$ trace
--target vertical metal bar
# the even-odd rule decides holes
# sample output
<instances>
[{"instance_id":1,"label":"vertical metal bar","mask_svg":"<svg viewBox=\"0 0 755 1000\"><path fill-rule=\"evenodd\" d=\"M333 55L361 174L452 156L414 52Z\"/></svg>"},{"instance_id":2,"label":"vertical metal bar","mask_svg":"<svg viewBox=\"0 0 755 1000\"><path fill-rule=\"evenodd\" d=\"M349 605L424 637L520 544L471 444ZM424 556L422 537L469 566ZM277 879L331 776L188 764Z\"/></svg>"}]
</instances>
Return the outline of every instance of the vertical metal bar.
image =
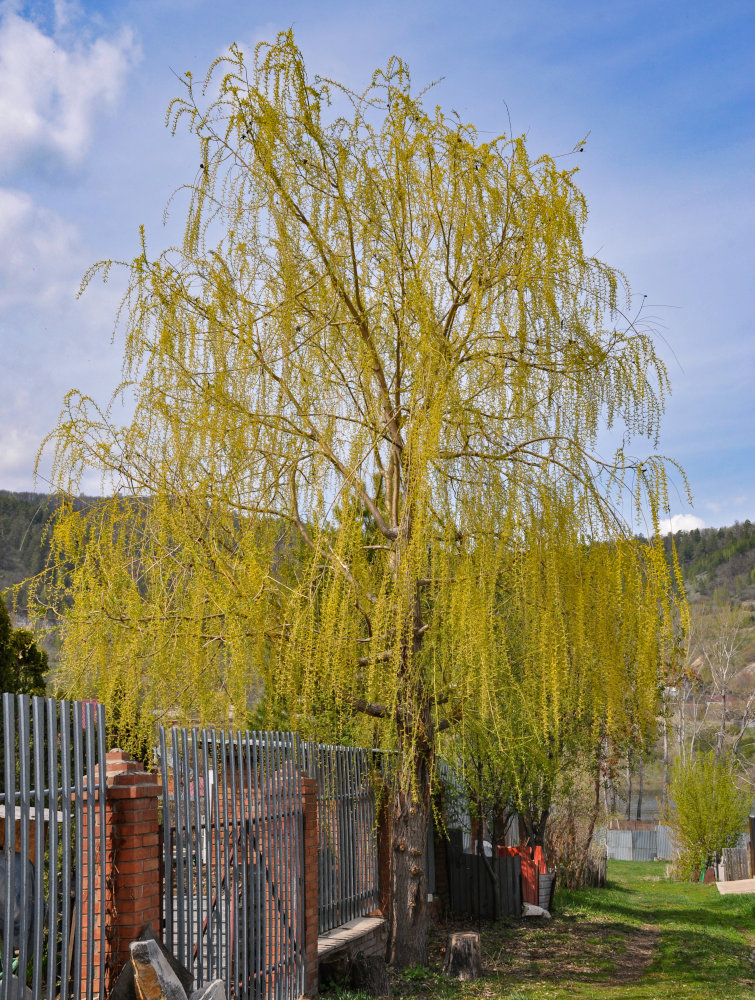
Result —
<instances>
[{"instance_id":1,"label":"vertical metal bar","mask_svg":"<svg viewBox=\"0 0 755 1000\"><path fill-rule=\"evenodd\" d=\"M260 997L260 990L262 975L262 948L260 920L261 913L259 888L260 868L258 851L259 835L259 813L257 789L258 785L256 769L256 749L257 733L247 733L246 753L250 803L250 877L249 882L250 904L250 918L254 940L253 954L252 997L256 1000Z\"/></svg>"},{"instance_id":2,"label":"vertical metal bar","mask_svg":"<svg viewBox=\"0 0 755 1000\"><path fill-rule=\"evenodd\" d=\"M239 924L238 890L239 886L238 853L238 827L237 823L238 807L235 760L234 755L234 736L232 730L228 730L228 756L230 783L230 794L229 798L231 830L232 831L231 856L232 867L230 892L232 923L233 957L233 974L234 992L238 992L239 980L239 951L240 947Z\"/></svg>"},{"instance_id":3,"label":"vertical metal bar","mask_svg":"<svg viewBox=\"0 0 755 1000\"><path fill-rule=\"evenodd\" d=\"M240 913L242 949L241 956L242 996L249 998L249 958L251 929L249 919L249 814L249 797L247 793L247 777L244 765L244 750L245 738L241 732L236 732L236 767L238 775L239 801L239 850L241 862L241 888Z\"/></svg>"},{"instance_id":4,"label":"vertical metal bar","mask_svg":"<svg viewBox=\"0 0 755 1000\"><path fill-rule=\"evenodd\" d=\"M100 869L99 924L100 930L99 953L100 958L99 967L99 994L101 998L105 995L105 939L106 885L106 850L107 846L106 833L106 758L105 725L105 711L103 703L97 703L97 725L98 763L97 783L99 790L98 800L99 806L100 858Z\"/></svg>"},{"instance_id":5,"label":"vertical metal bar","mask_svg":"<svg viewBox=\"0 0 755 1000\"><path fill-rule=\"evenodd\" d=\"M207 981L211 981L214 977L214 958L212 916L212 807L212 786L210 780L210 775L208 749L208 735L206 730L202 730L201 741L203 787L202 791L204 820L202 850L202 865L203 869L206 917L205 947L207 974Z\"/></svg>"},{"instance_id":6,"label":"vertical metal bar","mask_svg":"<svg viewBox=\"0 0 755 1000\"><path fill-rule=\"evenodd\" d=\"M4 910L4 927L11 928L14 922L13 903L15 888L14 856L15 852L15 784L16 738L15 699L11 693L4 693L3 698L4 751L4 803L5 807L4 850L6 881L6 896ZM3 969L11 969L13 953L13 934L5 934L3 942ZM8 1000L11 980L11 976L5 976L1 985L2 1000Z\"/></svg>"},{"instance_id":7,"label":"vertical metal bar","mask_svg":"<svg viewBox=\"0 0 755 1000\"><path fill-rule=\"evenodd\" d=\"M193 843L191 817L191 761L188 743L188 734L186 728L182 728L180 732L181 738L181 754L182 790L183 794L182 811L183 824L185 832L184 848L185 900L185 919L187 934L186 953L190 963L190 968L195 969L194 949L195 937L195 915L192 852L193 848ZM197 986L204 984L197 979Z\"/></svg>"},{"instance_id":8,"label":"vertical metal bar","mask_svg":"<svg viewBox=\"0 0 755 1000\"><path fill-rule=\"evenodd\" d=\"M271 805L271 792L270 788L271 776L270 756L272 751L270 733L265 732L261 746L262 758L261 788L265 822L265 851L264 858L266 878L267 915L268 921L266 932L266 939L268 946L268 979L267 990L268 996L274 988L275 980L275 965L277 960L276 941L275 908L274 832Z\"/></svg>"},{"instance_id":9,"label":"vertical metal bar","mask_svg":"<svg viewBox=\"0 0 755 1000\"><path fill-rule=\"evenodd\" d=\"M177 934L176 945L178 957L190 971L194 972L192 957L186 945L186 899L184 857L184 820L182 807L183 773L183 764L179 752L179 734L176 727L172 727L171 733L174 788L175 830L175 849L176 869L175 873L176 895L176 928Z\"/></svg>"},{"instance_id":10,"label":"vertical metal bar","mask_svg":"<svg viewBox=\"0 0 755 1000\"><path fill-rule=\"evenodd\" d=\"M363 851L363 833L362 812L363 804L361 784L361 766L360 750L352 748L352 805L350 810L352 827L354 832L352 839L352 858L354 877L355 914L361 917L364 902Z\"/></svg>"},{"instance_id":11,"label":"vertical metal bar","mask_svg":"<svg viewBox=\"0 0 755 1000\"><path fill-rule=\"evenodd\" d=\"M289 979L288 972L291 966L292 930L291 866L290 862L291 838L289 823L290 814L289 749L288 735L280 733L280 743L281 765L279 783L281 818L282 869L281 888L281 928L283 936L283 949L281 957L281 990L283 996L288 993Z\"/></svg>"},{"instance_id":12,"label":"vertical metal bar","mask_svg":"<svg viewBox=\"0 0 755 1000\"><path fill-rule=\"evenodd\" d=\"M21 887L20 905L25 924L33 904L30 897L32 889L29 883L28 861L29 857L30 791L30 701L28 695L18 695L19 766L19 800ZM28 941L26 933L22 933L18 942L18 975L20 980L25 981L28 952Z\"/></svg>"},{"instance_id":13,"label":"vertical metal bar","mask_svg":"<svg viewBox=\"0 0 755 1000\"><path fill-rule=\"evenodd\" d=\"M303 995L305 984L305 969L304 910L306 903L304 892L304 852L303 827L304 823L302 786L301 779L301 769L297 766L293 766L296 813L294 820L296 847L295 859L296 863L296 895L294 907L294 913L296 918L295 937L297 944L296 957L295 996ZM301 742L298 734L294 736L295 751L294 762L298 761L301 753Z\"/></svg>"},{"instance_id":14,"label":"vertical metal bar","mask_svg":"<svg viewBox=\"0 0 755 1000\"><path fill-rule=\"evenodd\" d=\"M345 906L347 902L347 869L344 846L345 833L344 826L344 791L343 756L338 747L334 747L333 752L335 760L335 799L336 803L337 873L336 897L337 907L336 918L338 926L347 920L345 916L346 911Z\"/></svg>"},{"instance_id":15,"label":"vertical metal bar","mask_svg":"<svg viewBox=\"0 0 755 1000\"><path fill-rule=\"evenodd\" d=\"M287 753L286 758L285 795L286 801L287 887L287 914L286 918L287 934L287 968L288 992L291 997L296 980L296 952L298 937L296 933L297 911L299 901L297 897L296 843L296 824L295 775L298 771L297 763L294 751L294 743L292 734L286 734Z\"/></svg>"},{"instance_id":16,"label":"vertical metal bar","mask_svg":"<svg viewBox=\"0 0 755 1000\"><path fill-rule=\"evenodd\" d=\"M87 922L87 967L85 971L87 987L86 992L87 1000L92 1000L94 989L93 961L94 957L94 921L96 910L96 902L95 852L96 848L95 831L95 789L96 785L94 715L92 702L86 702L84 715L85 755L86 770L82 778L86 777L86 800L87 820L86 824L87 842L87 892L89 911L89 918Z\"/></svg>"},{"instance_id":17,"label":"vertical metal bar","mask_svg":"<svg viewBox=\"0 0 755 1000\"><path fill-rule=\"evenodd\" d=\"M285 997L285 974L287 952L286 899L286 841L285 818L285 737L283 733L277 733L276 748L278 762L275 786L277 807L279 838L278 849L279 874L278 881L278 905L280 940L279 960L278 965L280 982L278 996Z\"/></svg>"},{"instance_id":18,"label":"vertical metal bar","mask_svg":"<svg viewBox=\"0 0 755 1000\"><path fill-rule=\"evenodd\" d=\"M212 729L211 740L214 777L212 798L213 818L214 896L215 900L214 913L214 923L216 931L215 940L215 950L216 964L213 971L213 978L224 978L224 974L223 913L222 873L222 833L220 795L220 785L222 778L222 771L216 731Z\"/></svg>"},{"instance_id":19,"label":"vertical metal bar","mask_svg":"<svg viewBox=\"0 0 755 1000\"><path fill-rule=\"evenodd\" d=\"M49 859L48 880L48 916L49 922L47 976L47 1000L54 1000L56 991L56 975L59 963L57 935L58 921L58 901L60 885L60 873L58 867L58 799L60 794L58 784L58 743L57 704L53 698L45 700L47 719L47 745L49 794L48 855Z\"/></svg>"},{"instance_id":20,"label":"vertical metal bar","mask_svg":"<svg viewBox=\"0 0 755 1000\"><path fill-rule=\"evenodd\" d=\"M275 994L276 1000L280 1000L281 995L280 986L280 974L283 943L281 929L281 906L280 901L281 881L281 849L280 810L278 790L278 785L280 769L279 760L279 733L271 733L270 759L271 771L269 787L272 819L274 833L273 840L274 875L273 879L275 894Z\"/></svg>"},{"instance_id":21,"label":"vertical metal bar","mask_svg":"<svg viewBox=\"0 0 755 1000\"><path fill-rule=\"evenodd\" d=\"M319 829L318 833L319 843L319 929L321 933L325 932L329 927L326 908L328 896L328 870L330 863L328 850L329 816L324 791L323 773L325 748L319 744L316 749L316 774L318 790L318 801Z\"/></svg>"},{"instance_id":22,"label":"vertical metal bar","mask_svg":"<svg viewBox=\"0 0 755 1000\"><path fill-rule=\"evenodd\" d=\"M256 823L255 829L257 834L255 848L256 890L257 962L256 1000L266 994L267 975L267 958L269 950L267 940L267 881L265 877L265 856L264 852L265 834L265 812L262 800L262 783L260 779L260 746L261 734L255 731L252 746L252 770L254 777L254 812Z\"/></svg>"},{"instance_id":23,"label":"vertical metal bar","mask_svg":"<svg viewBox=\"0 0 755 1000\"><path fill-rule=\"evenodd\" d=\"M345 758L347 777L347 798L346 807L347 829L348 830L346 848L348 853L349 891L351 900L350 911L351 918L359 915L357 894L356 871L356 852L358 831L356 821L356 790L354 777L355 757L355 752L353 748L347 748Z\"/></svg>"},{"instance_id":24,"label":"vertical metal bar","mask_svg":"<svg viewBox=\"0 0 755 1000\"><path fill-rule=\"evenodd\" d=\"M168 779L168 755L165 726L159 726L160 763L162 786L163 818L163 897L162 901L165 942L169 950L175 949L174 934L173 905L173 849L171 831L172 818Z\"/></svg>"},{"instance_id":25,"label":"vertical metal bar","mask_svg":"<svg viewBox=\"0 0 755 1000\"><path fill-rule=\"evenodd\" d=\"M71 707L69 701L62 701L60 707L60 739L61 785L62 839L61 851L62 883L61 910L62 926L61 949L61 1000L67 1000L69 991L72 921L71 905L72 845L72 820L71 733ZM75 987L75 996L80 991L80 987Z\"/></svg>"},{"instance_id":26,"label":"vertical metal bar","mask_svg":"<svg viewBox=\"0 0 755 1000\"><path fill-rule=\"evenodd\" d=\"M79 997L81 992L83 946L83 916L81 903L83 891L83 831L82 827L83 809L83 772L82 705L81 701L73 701L73 757L75 860L75 886L74 890L76 903L73 975L74 979L74 996Z\"/></svg>"},{"instance_id":27,"label":"vertical metal bar","mask_svg":"<svg viewBox=\"0 0 755 1000\"><path fill-rule=\"evenodd\" d=\"M202 824L200 808L203 777L200 773L199 766L198 741L198 730L194 727L191 732L190 749L191 770L193 774L193 802L194 812L192 825L193 833L192 851L194 859L194 871L196 875L196 889L195 894L196 904L191 910L196 912L196 942L195 947L197 958L197 982L203 983L208 981L205 975L203 921L202 860Z\"/></svg>"},{"instance_id":28,"label":"vertical metal bar","mask_svg":"<svg viewBox=\"0 0 755 1000\"><path fill-rule=\"evenodd\" d=\"M45 835L44 824L45 802L45 747L44 698L34 697L32 701L32 719L34 774L34 806L35 852L33 956L32 990L34 997L41 997L42 993L43 925L46 913L44 893L45 887L44 871Z\"/></svg>"},{"instance_id":29,"label":"vertical metal bar","mask_svg":"<svg viewBox=\"0 0 755 1000\"><path fill-rule=\"evenodd\" d=\"M286 979L285 975L287 960L288 941L287 910L287 875L286 864L287 858L286 813L286 786L285 737L283 733L277 733L278 774L275 786L278 806L279 852L279 879L278 884L280 944L279 961L279 998L286 998Z\"/></svg>"},{"instance_id":30,"label":"vertical metal bar","mask_svg":"<svg viewBox=\"0 0 755 1000\"><path fill-rule=\"evenodd\" d=\"M337 902L339 896L340 876L338 834L338 816L339 806L337 796L337 756L334 748L330 746L328 755L329 771L330 824L331 840L331 861L330 914L330 926L334 927L340 923Z\"/></svg>"},{"instance_id":31,"label":"vertical metal bar","mask_svg":"<svg viewBox=\"0 0 755 1000\"><path fill-rule=\"evenodd\" d=\"M226 986L226 996L231 996L231 986L232 976L231 959L232 937L230 924L231 920L231 867L229 855L230 844L228 815L229 803L229 784L227 754L228 750L225 730L220 730L220 754L222 773L222 838L223 890L222 895L225 936L223 953L224 975Z\"/></svg>"},{"instance_id":32,"label":"vertical metal bar","mask_svg":"<svg viewBox=\"0 0 755 1000\"><path fill-rule=\"evenodd\" d=\"M330 848L330 834L331 816L326 791L326 768L329 752L327 748L321 745L318 748L318 765L317 776L320 820L319 824L320 868L320 931L324 932L330 929L329 901L330 897L330 871L332 863Z\"/></svg>"}]
</instances>

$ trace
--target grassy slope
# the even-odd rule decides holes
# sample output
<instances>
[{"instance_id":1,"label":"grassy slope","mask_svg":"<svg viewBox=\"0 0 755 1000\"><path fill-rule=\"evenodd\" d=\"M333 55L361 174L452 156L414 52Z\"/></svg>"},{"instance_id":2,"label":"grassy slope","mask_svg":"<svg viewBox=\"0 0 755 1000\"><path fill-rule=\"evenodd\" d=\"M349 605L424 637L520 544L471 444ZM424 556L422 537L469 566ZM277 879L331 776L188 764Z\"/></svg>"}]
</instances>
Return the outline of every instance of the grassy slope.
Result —
<instances>
[{"instance_id":1,"label":"grassy slope","mask_svg":"<svg viewBox=\"0 0 755 1000\"><path fill-rule=\"evenodd\" d=\"M552 921L534 920L482 925L485 978L468 985L449 983L439 971L440 953L436 948L429 970L407 970L394 981L394 997L412 997L507 1000L751 1000L755 994L755 964L750 957L755 945L755 895L720 897L715 887L667 881L664 863L609 862L609 884L606 889L558 893ZM362 994L334 990L328 996L361 1000ZM463 928L458 925L438 929L438 946L450 930Z\"/></svg>"}]
</instances>

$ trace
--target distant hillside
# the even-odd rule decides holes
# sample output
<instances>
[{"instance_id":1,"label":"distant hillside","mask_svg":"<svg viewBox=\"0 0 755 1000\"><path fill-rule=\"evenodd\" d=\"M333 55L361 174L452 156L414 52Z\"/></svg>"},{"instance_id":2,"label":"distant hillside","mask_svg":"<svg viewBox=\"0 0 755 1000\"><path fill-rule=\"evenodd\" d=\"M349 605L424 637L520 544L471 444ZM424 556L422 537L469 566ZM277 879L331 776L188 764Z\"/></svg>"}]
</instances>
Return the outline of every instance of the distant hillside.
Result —
<instances>
[{"instance_id":1,"label":"distant hillside","mask_svg":"<svg viewBox=\"0 0 755 1000\"><path fill-rule=\"evenodd\" d=\"M673 536L682 575L690 598L701 597L727 598L740 602L755 600L755 525L747 520L729 527L697 529L687 532L678 532ZM670 535L665 539L666 551L670 553Z\"/></svg>"},{"instance_id":2,"label":"distant hillside","mask_svg":"<svg viewBox=\"0 0 755 1000\"><path fill-rule=\"evenodd\" d=\"M48 549L45 539L46 528L57 504L56 499L45 494L25 493L14 493L0 489L0 592L38 573L45 565Z\"/></svg>"},{"instance_id":3,"label":"distant hillside","mask_svg":"<svg viewBox=\"0 0 755 1000\"><path fill-rule=\"evenodd\" d=\"M687 532L678 532L674 537L678 560L690 598L727 598L739 601L755 601L755 526L748 520L730 527L697 529ZM36 574L44 567L48 553L45 530L57 506L56 497L43 494L0 491L0 591ZM666 551L670 554L670 535L665 540Z\"/></svg>"}]
</instances>

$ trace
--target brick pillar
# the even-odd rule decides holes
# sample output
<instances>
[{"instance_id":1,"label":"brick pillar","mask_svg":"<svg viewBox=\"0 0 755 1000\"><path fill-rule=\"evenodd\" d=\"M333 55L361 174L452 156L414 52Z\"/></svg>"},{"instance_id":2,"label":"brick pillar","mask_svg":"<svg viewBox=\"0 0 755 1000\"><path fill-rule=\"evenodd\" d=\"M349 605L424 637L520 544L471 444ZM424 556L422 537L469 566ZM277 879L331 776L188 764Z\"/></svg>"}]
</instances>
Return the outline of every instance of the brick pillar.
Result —
<instances>
[{"instance_id":1,"label":"brick pillar","mask_svg":"<svg viewBox=\"0 0 755 1000\"><path fill-rule=\"evenodd\" d=\"M96 948L94 957L94 983L98 982L100 962L104 960L106 993L110 991L129 956L129 943L139 937L149 922L159 935L161 927L161 913L160 842L158 820L158 798L161 790L156 776L146 771L141 763L131 760L123 750L115 749L108 753L106 759L106 800L105 804L106 854L105 859L100 859L99 818L97 813L96 866L95 886L99 887L102 870L99 864L104 863L106 886L105 919L105 952L103 957ZM86 928L90 908L85 886L82 912ZM83 936L84 962L81 969L86 969L86 931ZM88 861L85 841L84 872ZM95 941L99 941L99 928L95 927ZM96 908L94 919L99 920L99 912ZM86 982L82 982L82 991L86 990Z\"/></svg>"},{"instance_id":2,"label":"brick pillar","mask_svg":"<svg viewBox=\"0 0 755 1000\"><path fill-rule=\"evenodd\" d=\"M317 783L315 779L301 776L304 817L304 894L305 956L305 997L313 997L317 995L319 985L318 966L319 904L319 875L318 860L319 844Z\"/></svg>"}]
</instances>

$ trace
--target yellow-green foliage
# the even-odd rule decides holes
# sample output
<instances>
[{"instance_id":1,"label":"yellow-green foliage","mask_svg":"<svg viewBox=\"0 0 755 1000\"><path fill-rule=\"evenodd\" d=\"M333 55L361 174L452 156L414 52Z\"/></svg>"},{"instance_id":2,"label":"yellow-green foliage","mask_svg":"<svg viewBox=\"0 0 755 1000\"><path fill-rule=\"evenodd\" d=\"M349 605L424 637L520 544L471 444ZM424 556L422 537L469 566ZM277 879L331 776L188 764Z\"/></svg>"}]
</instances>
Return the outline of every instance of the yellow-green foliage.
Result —
<instances>
[{"instance_id":1,"label":"yellow-green foliage","mask_svg":"<svg viewBox=\"0 0 755 1000\"><path fill-rule=\"evenodd\" d=\"M673 767L669 788L670 806L667 818L679 851L676 867L681 877L688 877L710 861L725 848L734 846L740 834L745 830L749 806L749 797L739 788L729 759L723 758L717 760L714 751L686 759L678 758Z\"/></svg>"},{"instance_id":2,"label":"yellow-green foliage","mask_svg":"<svg viewBox=\"0 0 755 1000\"><path fill-rule=\"evenodd\" d=\"M199 141L198 178L175 198L189 200L184 242L153 259L144 248L130 266L130 290L124 303L126 391L134 394L133 417L125 427L74 391L55 431L57 485L75 494L84 469L98 468L113 499L80 513L63 507L54 532L60 603L68 601L64 662L72 691L121 699L147 726L167 713L222 722L232 704L238 721L263 689L272 713L307 731L363 713L361 739L430 752L450 724L472 711L502 735L513 707L548 734L579 724L607 733L625 725L625 712L652 717L661 667L673 644L671 596L662 548L635 544L618 512L627 498L655 521L667 502L663 460L600 459L592 453L600 429L616 423L625 437L656 436L668 379L650 338L623 318L627 294L621 274L585 254L581 240L587 209L574 172L546 156L531 160L522 137L489 140L412 93L407 66L394 58L361 95L308 75L290 32L246 61L237 47L213 66L203 88L186 75L184 95L168 110L171 127L187 126Z\"/></svg>"}]
</instances>

